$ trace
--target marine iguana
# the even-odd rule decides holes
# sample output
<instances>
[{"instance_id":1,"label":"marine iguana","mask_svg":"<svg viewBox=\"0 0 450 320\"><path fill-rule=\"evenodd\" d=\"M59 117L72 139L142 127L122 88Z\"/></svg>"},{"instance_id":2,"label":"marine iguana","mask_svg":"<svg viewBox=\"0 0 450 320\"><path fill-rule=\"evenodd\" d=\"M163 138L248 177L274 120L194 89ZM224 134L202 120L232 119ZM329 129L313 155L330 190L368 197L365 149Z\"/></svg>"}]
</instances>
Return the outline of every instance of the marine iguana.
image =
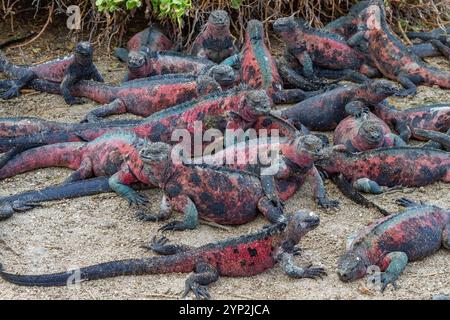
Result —
<instances>
[{"instance_id":1,"label":"marine iguana","mask_svg":"<svg viewBox=\"0 0 450 320\"><path fill-rule=\"evenodd\" d=\"M243 130L251 127L260 117L269 115L272 102L264 90L246 90L242 88L236 88L220 93L215 93L157 112L135 125L129 126L128 130L135 133L140 137L148 139L154 142L161 141L169 143L178 143L172 140L172 135L175 129L186 129L192 136L196 129L196 123L200 123L198 130L202 131L210 128L225 130L229 123L235 123L235 119L230 120L229 113L234 112L238 116L240 125ZM47 144L63 142L90 141L106 133L118 130L110 123L104 122L93 124L80 124L76 126L70 126L65 130L61 124L62 130L55 132L43 132L27 136L0 138L0 150L7 150L16 147L38 144Z\"/></svg>"},{"instance_id":2,"label":"marine iguana","mask_svg":"<svg viewBox=\"0 0 450 320\"><path fill-rule=\"evenodd\" d=\"M450 157L448 152L433 149L414 147L400 147L382 148L356 153L351 153L346 150L345 146L341 145L332 148L328 157L325 156L315 162L317 168L331 174L341 173L348 180L352 183L357 190L370 193L381 193L385 191L386 187L394 187L398 186L413 187L425 186L437 181L450 182Z\"/></svg>"},{"instance_id":3,"label":"marine iguana","mask_svg":"<svg viewBox=\"0 0 450 320\"><path fill-rule=\"evenodd\" d=\"M373 77L379 74L378 70L370 65L364 54L350 47L344 39L338 35L324 31L315 30L308 26L304 21L290 17L277 19L273 25L274 31L279 34L287 45L287 54L296 58L302 67L303 73L307 78L313 78L315 75L314 67L325 68L328 77L337 77L332 76L334 70L339 71L336 76L345 76L352 80L359 82L364 82L370 80L366 77Z\"/></svg>"},{"instance_id":4,"label":"marine iguana","mask_svg":"<svg viewBox=\"0 0 450 320\"><path fill-rule=\"evenodd\" d=\"M392 82L385 80L376 80L372 82L363 84L342 86L310 98L289 107L279 110L273 111L273 113L291 122L298 127L302 124L309 129L323 131L334 129L340 121L350 114L358 113L366 107L372 105L376 105L388 97L394 95L398 90Z\"/></svg>"},{"instance_id":5,"label":"marine iguana","mask_svg":"<svg viewBox=\"0 0 450 320\"><path fill-rule=\"evenodd\" d=\"M214 243L207 244L197 248L191 248L181 245L168 244L165 238L154 239L150 245L151 249L158 253L166 254L166 256L114 261L86 267L80 269L80 281L92 280L118 276L169 273L180 272L186 273L195 272L186 279L184 297L191 291L199 298L209 299L208 285L218 280L220 276L227 276L234 277L255 275L273 267L278 263L287 275L294 278L321 278L327 274L323 268L314 266L304 267L295 266L294 255L296 251L296 246L304 235L318 226L320 221L318 216L311 212L300 211L291 216L288 216L284 222L280 222L254 233ZM37 286L59 286L68 285L73 272L67 272L43 275L18 275L5 272L2 267L0 276L6 281L20 285Z\"/></svg>"},{"instance_id":6,"label":"marine iguana","mask_svg":"<svg viewBox=\"0 0 450 320\"><path fill-rule=\"evenodd\" d=\"M408 141L412 137L416 139L422 140L421 137L414 134L414 129L419 129L442 132L443 133L450 129L450 103L434 104L414 107L403 110L399 110L385 102L371 105L371 110L388 125L396 130L404 141Z\"/></svg>"},{"instance_id":7,"label":"marine iguana","mask_svg":"<svg viewBox=\"0 0 450 320\"><path fill-rule=\"evenodd\" d=\"M265 38L263 24L257 20L250 20L247 24L245 35L245 42L241 53L230 57L223 61L221 65L239 66L240 72L240 80L244 83L255 89L265 89L271 97L275 104L282 103L294 103L318 94L320 91L306 92L300 89L282 89L283 82L278 72L275 60L265 44Z\"/></svg>"},{"instance_id":8,"label":"marine iguana","mask_svg":"<svg viewBox=\"0 0 450 320\"><path fill-rule=\"evenodd\" d=\"M133 51L137 51L144 46L153 52L160 51L165 51L172 50L174 46L171 40L162 32L160 27L152 25L137 33L128 40L127 45L127 49L123 48L116 48L114 53L117 58L124 62L128 62L128 56L129 52Z\"/></svg>"},{"instance_id":9,"label":"marine iguana","mask_svg":"<svg viewBox=\"0 0 450 320\"><path fill-rule=\"evenodd\" d=\"M360 22L358 26L358 31L348 42L353 45L357 45L362 42L368 42L368 54L372 62L383 75L388 78L400 82L406 89L397 95L414 95L416 92L416 85L422 84L431 86L436 85L442 88L450 88L450 73L439 70L428 66L418 57L408 50L404 44L394 35L385 19L384 9L383 4L378 1L375 1L360 13Z\"/></svg>"},{"instance_id":10,"label":"marine iguana","mask_svg":"<svg viewBox=\"0 0 450 320\"><path fill-rule=\"evenodd\" d=\"M207 76L196 77L191 75L172 75L170 76L158 76L147 79L138 79L133 81L129 81L117 86L91 81L81 81L73 86L70 91L73 96L88 98L104 105L89 112L86 116L84 121L91 122L99 121L101 118L116 114L129 113L145 117L163 109L171 107L196 98L202 96L221 91L220 85L213 79ZM52 93L56 88L55 84L49 82L39 81L34 81L32 87L38 90Z\"/></svg>"},{"instance_id":11,"label":"marine iguana","mask_svg":"<svg viewBox=\"0 0 450 320\"><path fill-rule=\"evenodd\" d=\"M87 80L92 79L99 82L103 82L104 80L93 63L93 46L88 42L81 42L76 45L74 54L70 56L50 61L45 63L29 66L18 66L11 63L0 53L0 72L4 72L9 76L17 79L14 83L2 96L3 99L8 99L20 95L20 89L24 88L34 79L41 79L60 83L60 91L66 101L69 105L82 103L82 101L71 95L70 90L74 84L81 80Z\"/></svg>"},{"instance_id":12,"label":"marine iguana","mask_svg":"<svg viewBox=\"0 0 450 320\"><path fill-rule=\"evenodd\" d=\"M406 146L406 143L398 136L392 133L388 125L373 114L367 111L363 111L360 115L356 116L352 115L342 120L337 126L334 132L334 136L333 141L335 145L344 144L349 152L354 152L365 151L384 147L401 146Z\"/></svg>"},{"instance_id":13,"label":"marine iguana","mask_svg":"<svg viewBox=\"0 0 450 320\"><path fill-rule=\"evenodd\" d=\"M222 10L215 10L211 12L209 17L202 30L194 41L189 51L191 55L206 58L216 63L220 63L225 59L237 52L237 48L234 44L233 36L230 32L230 20L227 12Z\"/></svg>"},{"instance_id":14,"label":"marine iguana","mask_svg":"<svg viewBox=\"0 0 450 320\"><path fill-rule=\"evenodd\" d=\"M435 253L441 246L450 250L450 211L436 206L418 203L402 198L397 203L408 208L404 211L378 220L362 230L355 236L350 238L345 252L340 258L338 263L337 272L340 279L345 282L353 281L366 276L369 266L377 266L381 269L380 280L382 292L390 283L396 288L396 281L404 270L408 262L420 260Z\"/></svg>"}]
</instances>

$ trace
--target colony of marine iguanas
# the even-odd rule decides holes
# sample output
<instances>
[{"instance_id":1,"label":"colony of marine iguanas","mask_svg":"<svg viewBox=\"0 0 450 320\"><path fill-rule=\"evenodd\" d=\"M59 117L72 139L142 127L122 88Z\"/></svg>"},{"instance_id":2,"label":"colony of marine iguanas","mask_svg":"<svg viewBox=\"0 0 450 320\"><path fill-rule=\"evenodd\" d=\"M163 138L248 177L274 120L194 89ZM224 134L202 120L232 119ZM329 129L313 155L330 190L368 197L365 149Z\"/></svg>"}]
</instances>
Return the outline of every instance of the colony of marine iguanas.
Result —
<instances>
[{"instance_id":1,"label":"colony of marine iguanas","mask_svg":"<svg viewBox=\"0 0 450 320\"><path fill-rule=\"evenodd\" d=\"M320 279L328 274L321 266L299 267L293 257L300 254L299 240L319 225L319 217L307 208L288 213L284 204L307 181L311 187L314 200L320 208L339 210L339 202L327 195L323 179L331 179L345 195L358 204L374 208L384 215L350 239L337 265L338 278L346 283L364 277L371 265L381 269L381 290L395 283L408 263L429 256L442 247L450 250L450 210L401 198L397 203L408 208L400 213L387 212L363 194L379 194L398 187L422 187L438 181L450 184L450 102L398 110L385 99L415 94L417 84L450 89L450 73L428 66L422 57L439 56L450 59L448 28L406 34L420 42L406 47L387 24L383 2L371 0L357 3L347 14L319 30L294 17L281 18L273 22L273 30L287 46L284 54L277 58L269 51L262 21L247 21L244 43L238 44L230 31L230 16L223 10L214 10L187 52L180 52L160 27L150 26L132 37L126 47L115 50L116 57L127 64L128 71L120 85L107 84L93 62L94 48L89 42L76 44L73 55L36 65L15 66L0 51L0 70L10 78L0 81L1 99L14 99L23 88L62 95L67 104L82 104L86 98L103 105L86 114L82 123L65 123L30 117L0 118L0 179L46 167L66 167L74 170L64 183L0 198L0 219L12 218L15 213L31 210L46 201L86 196L106 192L115 192L129 202L139 220L155 222L169 220L174 210L183 213L182 221L167 221L159 230L163 232L195 229L201 219L224 225L246 224L262 213L270 225L257 232L196 248L172 244L164 237L154 237L148 248L160 256L108 262L80 268L80 281L120 276L182 272L192 274L186 279L184 296L192 291L197 298L211 298L207 287L221 276L252 276L273 267L278 261L288 277ZM192 135L199 129L204 135L210 128L226 136L214 140L224 148L207 155L209 145L201 141L201 155L186 156L184 147L193 147L192 141L181 145L172 137L180 128ZM25 286L65 286L72 272L35 275L22 275L6 272L7 266L0 265L0 276L6 281ZM226 133L238 129L281 133L279 138L258 135L245 141L227 140ZM139 190L159 187L163 192L159 213L149 213L147 197ZM263 147L267 157L275 155L270 164L249 161ZM108 115L131 113L144 118L129 120L107 120ZM320 131L334 130L333 145ZM409 145L411 139L423 141L422 145ZM225 160L241 158L241 162Z\"/></svg>"}]
</instances>

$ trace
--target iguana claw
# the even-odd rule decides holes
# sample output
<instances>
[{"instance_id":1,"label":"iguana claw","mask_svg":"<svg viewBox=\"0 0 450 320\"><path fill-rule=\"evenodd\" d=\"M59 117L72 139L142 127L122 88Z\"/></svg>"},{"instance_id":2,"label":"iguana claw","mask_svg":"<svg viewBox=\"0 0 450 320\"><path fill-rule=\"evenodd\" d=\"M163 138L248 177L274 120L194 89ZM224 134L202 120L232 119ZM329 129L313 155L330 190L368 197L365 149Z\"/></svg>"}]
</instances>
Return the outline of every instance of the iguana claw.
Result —
<instances>
[{"instance_id":1,"label":"iguana claw","mask_svg":"<svg viewBox=\"0 0 450 320\"><path fill-rule=\"evenodd\" d=\"M20 212L24 212L32 209L36 207L41 207L42 205L38 203L29 202L25 202L16 200L17 201L4 203L2 207L0 207L0 220L4 220L9 218L15 213Z\"/></svg>"},{"instance_id":2,"label":"iguana claw","mask_svg":"<svg viewBox=\"0 0 450 320\"><path fill-rule=\"evenodd\" d=\"M190 290L191 291L195 294L196 298L197 299L201 299L208 300L211 298L207 287L206 286L202 286L195 282L191 281L186 281L186 285L185 290L182 296L183 298L187 296Z\"/></svg>"},{"instance_id":3,"label":"iguana claw","mask_svg":"<svg viewBox=\"0 0 450 320\"><path fill-rule=\"evenodd\" d=\"M187 229L187 228L182 221L179 221L175 220L165 225L158 229L158 231L163 231L161 232L170 231L183 231Z\"/></svg>"},{"instance_id":4,"label":"iguana claw","mask_svg":"<svg viewBox=\"0 0 450 320\"><path fill-rule=\"evenodd\" d=\"M1 95L2 99L6 100L10 99L14 97L18 97L20 95L20 91L18 87L14 85L3 94Z\"/></svg>"}]
</instances>

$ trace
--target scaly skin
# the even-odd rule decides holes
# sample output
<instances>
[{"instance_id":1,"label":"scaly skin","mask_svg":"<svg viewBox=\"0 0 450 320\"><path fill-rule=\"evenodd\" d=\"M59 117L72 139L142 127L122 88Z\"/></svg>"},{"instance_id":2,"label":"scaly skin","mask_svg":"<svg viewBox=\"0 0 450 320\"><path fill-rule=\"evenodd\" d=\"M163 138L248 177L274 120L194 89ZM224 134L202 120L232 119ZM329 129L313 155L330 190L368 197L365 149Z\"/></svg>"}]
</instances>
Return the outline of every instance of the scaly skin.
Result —
<instances>
[{"instance_id":1,"label":"scaly skin","mask_svg":"<svg viewBox=\"0 0 450 320\"><path fill-rule=\"evenodd\" d=\"M351 7L349 13L345 16L343 16L331 22L324 27L323 30L332 33L338 34L346 40L348 40L358 32L358 26L360 22L359 14L370 4L370 1L360 1ZM422 43L420 44L415 44L408 46L408 49L412 51L416 55L421 58L430 57L435 57L443 55L450 59L444 48L444 51L440 45L436 46L431 43ZM432 37L429 33L423 32L416 33L414 32L407 32L407 36L412 40L417 33L418 38L422 36L428 40L439 40L437 36ZM367 53L367 47L359 48L363 53Z\"/></svg>"},{"instance_id":2,"label":"scaly skin","mask_svg":"<svg viewBox=\"0 0 450 320\"><path fill-rule=\"evenodd\" d=\"M307 180L313 188L313 196L320 206L327 208L338 206L338 202L327 199L322 181L318 171L314 168L313 160L321 156L321 140L313 136L304 136L289 142L283 142L280 146L282 157L279 164L279 168L274 175L261 176L266 166L259 162L253 163L249 155L264 150L259 148L278 148L278 143L262 144L248 146L244 143L233 145L211 156L205 156L200 163L251 172L265 179L264 191L271 201L276 202L287 199L295 193L299 185L303 184ZM107 134L89 143L70 143L56 144L27 151L18 155L4 167L0 169L0 173L4 177L39 168L51 166L64 166L79 170L71 176L85 179L89 173L87 165L95 160L91 174L95 175L110 174L116 173L113 167L109 165L110 161L116 162L125 159L127 153L132 152L145 142L130 133L119 132L112 134ZM16 212L23 212L32 209L38 203L46 201L78 197L113 191L109 185L105 187L105 182L100 180L94 182L90 179L85 183L71 184L63 184L39 190L26 192L0 198L0 218L6 219ZM130 166L131 170L141 183L146 183L146 187L156 187L144 179L140 179L142 167L137 161ZM115 182L117 186L121 184L127 186L137 181L121 179ZM238 156L240 161L223 162L225 157ZM98 160L97 150L103 150L102 159ZM141 214L140 219L146 219L145 215ZM127 177L122 172L119 177ZM242 153L246 154L245 158L241 157ZM119 188L126 189L123 185Z\"/></svg>"},{"instance_id":3,"label":"scaly skin","mask_svg":"<svg viewBox=\"0 0 450 320\"><path fill-rule=\"evenodd\" d=\"M387 124L398 132L404 141L408 141L412 137L419 140L423 140L421 137L414 134L414 129L419 129L442 132L443 133L447 132L450 128L450 103L435 104L416 107L403 110L397 110L396 108L385 103L380 103L371 107L372 111Z\"/></svg>"},{"instance_id":4,"label":"scaly skin","mask_svg":"<svg viewBox=\"0 0 450 320\"><path fill-rule=\"evenodd\" d=\"M205 245L197 248L191 248L186 246L168 244L166 238L154 239L150 246L152 250L168 256L114 261L82 268L80 269L81 281L128 275L156 274L165 273L186 273L195 272L186 280L184 296L192 290L197 298L210 298L206 285L216 282L220 276L227 276L234 277L255 275L273 267L279 262L284 272L291 277L298 278L320 278L326 274L323 268L310 266L305 268L296 266L293 261L296 250L296 246L304 235L318 226L320 220L316 214L301 212L287 218L286 222L276 224L255 233ZM66 286L73 273L69 272L43 275L16 275L7 273L2 270L0 276L5 280L19 285L36 286Z\"/></svg>"},{"instance_id":5,"label":"scaly skin","mask_svg":"<svg viewBox=\"0 0 450 320\"><path fill-rule=\"evenodd\" d=\"M351 47L346 43L345 39L335 34L312 29L305 22L292 17L277 19L273 26L275 32L279 34L287 45L287 52L296 58L302 67L305 76L310 78L314 76L314 66L332 70L342 70L349 73L349 76L363 81L367 79L358 73L364 74L368 76L373 76L377 73L371 67L366 64L366 60L364 55Z\"/></svg>"},{"instance_id":6,"label":"scaly skin","mask_svg":"<svg viewBox=\"0 0 450 320\"><path fill-rule=\"evenodd\" d=\"M31 117L13 117L9 118L0 118L0 138L6 138L11 137L11 138L49 132L56 133L60 131L73 131L81 129L95 128L96 124L63 123L54 121L50 121L39 118ZM114 128L127 127L139 124L143 120L125 119L121 120L110 121L104 124ZM1 148L0 147L0 152L7 151Z\"/></svg>"},{"instance_id":7,"label":"scaly skin","mask_svg":"<svg viewBox=\"0 0 450 320\"><path fill-rule=\"evenodd\" d=\"M196 77L184 75L180 75L166 78L162 77L149 78L152 80L140 79L126 82L118 86L109 85L90 81L81 81L71 88L71 94L78 97L85 97L105 105L88 113L86 119L93 122L97 121L101 118L115 114L130 113L141 116L146 117L158 111L213 92L217 92L221 91L220 85L208 76ZM47 92L51 91L51 83L34 82L33 88Z\"/></svg>"},{"instance_id":8,"label":"scaly skin","mask_svg":"<svg viewBox=\"0 0 450 320\"><path fill-rule=\"evenodd\" d=\"M450 26L447 26L444 31L442 28L437 28L431 31L425 32L407 32L406 35L411 39L419 39L423 41L439 40L445 44L450 44L450 39L449 41L448 35L450 32Z\"/></svg>"},{"instance_id":9,"label":"scaly skin","mask_svg":"<svg viewBox=\"0 0 450 320\"><path fill-rule=\"evenodd\" d=\"M194 41L190 50L190 54L196 56L206 58L216 63L220 63L224 60L237 52L234 42L233 37L230 32L230 22L228 13L222 10L216 10L211 12L207 22L200 33Z\"/></svg>"},{"instance_id":10,"label":"scaly skin","mask_svg":"<svg viewBox=\"0 0 450 320\"><path fill-rule=\"evenodd\" d=\"M394 147L377 149L353 154L346 151L344 146L340 146L343 150L339 150L339 146L334 148L328 156L315 162L316 166L320 169L330 174L342 173L346 179L353 183L355 188L360 191L374 193L382 193L386 187L404 186L405 187L419 187L428 185L437 181L450 182L450 157L448 152L432 149L409 147Z\"/></svg>"},{"instance_id":11,"label":"scaly skin","mask_svg":"<svg viewBox=\"0 0 450 320\"><path fill-rule=\"evenodd\" d=\"M103 82L104 80L93 63L93 49L90 43L86 42L79 42L76 47L74 55L40 64L31 66L17 66L10 63L0 54L0 71L5 73L9 76L17 79L11 87L2 96L3 99L9 99L20 94L20 90L28 85L34 79L40 79L60 83L60 91L67 104L78 104L83 102L70 94L70 90L74 84L81 80L87 80L92 79L96 81Z\"/></svg>"},{"instance_id":12,"label":"scaly skin","mask_svg":"<svg viewBox=\"0 0 450 320\"><path fill-rule=\"evenodd\" d=\"M407 49L405 45L396 37L390 29L385 19L383 5L380 3L371 5L361 12L360 17L361 21L359 27L359 32L354 36L355 44L362 41L367 41L368 45L368 53L372 62L380 71L385 77L400 82L405 88L403 95L416 94L416 85L422 84L430 86L436 85L442 88L450 88L450 73L446 72L427 66L422 60Z\"/></svg>"},{"instance_id":13,"label":"scaly skin","mask_svg":"<svg viewBox=\"0 0 450 320\"><path fill-rule=\"evenodd\" d=\"M347 15L341 17L327 24L323 29L323 30L328 32L337 34L347 39L351 38L357 31L359 20L359 13L363 10L369 5L370 1L360 1L353 5L350 9Z\"/></svg>"},{"instance_id":14,"label":"scaly skin","mask_svg":"<svg viewBox=\"0 0 450 320\"><path fill-rule=\"evenodd\" d=\"M205 165L198 165L184 164L180 161L176 161L172 154L172 148L165 143L157 142L142 148L140 155L141 159L146 165L144 169L149 181L164 191L164 195L159 213L155 215L146 215L145 219L155 221L168 219L174 210L185 213L183 221L173 221L161 228L161 230L177 230L195 229L198 224L198 217L206 220L221 224L232 225L244 224L255 219L259 211L272 223L285 219L283 213L282 207L267 197L262 182L257 175L221 167L213 167Z\"/></svg>"},{"instance_id":15,"label":"scaly skin","mask_svg":"<svg viewBox=\"0 0 450 320\"><path fill-rule=\"evenodd\" d=\"M125 81L157 75L180 73L190 73L197 75L201 73L206 69L210 68L215 65L213 62L205 58L201 58L189 56L174 52L148 52L140 50L142 51L133 51L128 54L128 72Z\"/></svg>"},{"instance_id":16,"label":"scaly skin","mask_svg":"<svg viewBox=\"0 0 450 320\"><path fill-rule=\"evenodd\" d=\"M244 129L249 128L257 121L260 116L265 116L270 110L271 102L264 90L244 90L237 88L221 93L213 94L166 109L156 113L134 126L130 126L128 130L135 133L140 137L154 142L159 141L173 143L172 134L175 129L187 129L192 138L195 127L195 121L202 121L202 126L198 129L203 130L211 128L222 130L226 128L228 123L236 122L229 119L228 112L234 112L240 119L240 127ZM25 146L31 144L47 144L63 142L90 141L108 132L113 132L117 129L106 122L92 124L82 124L57 132L43 132L29 136L0 138L0 150L8 150L14 147Z\"/></svg>"},{"instance_id":17,"label":"scaly skin","mask_svg":"<svg viewBox=\"0 0 450 320\"><path fill-rule=\"evenodd\" d=\"M350 116L342 120L335 129L333 141L335 145L344 144L349 152L354 152L365 151L385 147L402 146L406 146L406 143L399 137L392 133L389 127L380 119L373 114L367 111L358 116Z\"/></svg>"},{"instance_id":18,"label":"scaly skin","mask_svg":"<svg viewBox=\"0 0 450 320\"><path fill-rule=\"evenodd\" d=\"M128 60L128 72L124 80L127 81L161 75L167 75L161 79L177 76L177 74L188 76L195 76L206 75L211 77L217 81L224 89L237 83L237 78L232 68L224 65L218 65L205 58L201 58L183 55L178 53L168 52L146 52L142 50L138 52L130 52Z\"/></svg>"},{"instance_id":19,"label":"scaly skin","mask_svg":"<svg viewBox=\"0 0 450 320\"><path fill-rule=\"evenodd\" d=\"M392 82L384 80L377 80L370 83L366 84L339 87L308 99L287 108L275 111L274 113L298 126L301 124L312 130L326 131L334 129L341 120L348 115L358 111L365 107L377 104L398 91Z\"/></svg>"},{"instance_id":20,"label":"scaly skin","mask_svg":"<svg viewBox=\"0 0 450 320\"><path fill-rule=\"evenodd\" d=\"M163 33L159 27L155 26L151 26L139 32L132 37L130 39L127 44L127 49L121 48L116 48L115 52L115 56L124 62L127 62L128 53L132 51L138 51L142 47L146 47L152 52L172 50L174 46L171 40Z\"/></svg>"},{"instance_id":21,"label":"scaly skin","mask_svg":"<svg viewBox=\"0 0 450 320\"><path fill-rule=\"evenodd\" d=\"M405 268L408 262L420 260L433 254L442 247L450 250L450 211L435 206L415 203L406 199L400 199L400 204L408 207L405 211L378 220L358 233L349 243L346 251L339 260L337 271L340 279L345 282L353 281L365 276L369 266L377 266L381 269L380 280L381 290L385 289L388 284L396 285L395 283Z\"/></svg>"},{"instance_id":22,"label":"scaly skin","mask_svg":"<svg viewBox=\"0 0 450 320\"><path fill-rule=\"evenodd\" d=\"M235 169L251 172L260 175L264 170L264 166L259 162L255 163L251 160L261 160L261 155L267 155L270 150L279 151L279 158L277 162L278 169L274 175L276 185L275 190L280 200L284 201L290 198L303 185L305 181L308 181L311 187L314 200L322 207L327 208L338 207L338 201L327 199L325 190L321 176L314 165L314 161L318 159L322 156L323 142L318 138L312 135L298 136L294 139L285 139L279 143L262 140L251 140L251 143L242 142L236 145L230 146L223 150L218 152L211 156L204 156L202 159L203 163L216 166L224 166Z\"/></svg>"},{"instance_id":23,"label":"scaly skin","mask_svg":"<svg viewBox=\"0 0 450 320\"><path fill-rule=\"evenodd\" d=\"M275 103L294 103L305 99L306 98L317 94L317 92L305 92L299 89L293 89L283 90L282 86L283 82L278 72L275 60L265 44L265 35L263 25L259 20L252 20L248 22L245 34L245 42L241 54L230 58L221 64L230 65L240 64L240 80L252 88L257 89L264 89L272 98Z\"/></svg>"}]
</instances>

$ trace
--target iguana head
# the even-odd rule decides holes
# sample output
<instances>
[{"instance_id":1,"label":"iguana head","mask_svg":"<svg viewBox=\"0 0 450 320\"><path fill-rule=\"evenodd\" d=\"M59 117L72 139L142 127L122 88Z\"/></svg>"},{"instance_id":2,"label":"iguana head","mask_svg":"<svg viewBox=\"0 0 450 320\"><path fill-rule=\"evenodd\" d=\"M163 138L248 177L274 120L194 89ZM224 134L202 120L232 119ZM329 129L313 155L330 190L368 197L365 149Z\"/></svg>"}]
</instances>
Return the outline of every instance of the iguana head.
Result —
<instances>
[{"instance_id":1,"label":"iguana head","mask_svg":"<svg viewBox=\"0 0 450 320\"><path fill-rule=\"evenodd\" d=\"M339 277L341 281L347 282L359 279L365 276L368 266L366 265L365 258L353 251L349 251L340 257L338 263L337 272Z\"/></svg>"},{"instance_id":2,"label":"iguana head","mask_svg":"<svg viewBox=\"0 0 450 320\"><path fill-rule=\"evenodd\" d=\"M82 63L82 64L86 63L90 63L92 62L93 54L93 48L90 42L80 42L76 45L75 50L75 58L78 63Z\"/></svg>"},{"instance_id":3,"label":"iguana head","mask_svg":"<svg viewBox=\"0 0 450 320\"><path fill-rule=\"evenodd\" d=\"M155 185L161 185L164 181L165 177L166 169L172 163L171 159L172 155L172 147L166 143L160 142L156 142L154 143L148 143L144 145L140 148L139 153L140 158L144 165L145 171L148 176L149 180Z\"/></svg>"},{"instance_id":4,"label":"iguana head","mask_svg":"<svg viewBox=\"0 0 450 320\"><path fill-rule=\"evenodd\" d=\"M389 97L395 94L399 91L397 86L394 82L386 80L376 80L371 82L365 87L365 91L362 95L362 98L366 100L371 104L377 104Z\"/></svg>"},{"instance_id":5,"label":"iguana head","mask_svg":"<svg viewBox=\"0 0 450 320\"><path fill-rule=\"evenodd\" d=\"M294 142L298 154L302 153L302 152L307 154L315 161L321 159L324 155L324 150L325 146L323 141L318 137L309 133L308 135L302 135L295 140Z\"/></svg>"},{"instance_id":6,"label":"iguana head","mask_svg":"<svg viewBox=\"0 0 450 320\"><path fill-rule=\"evenodd\" d=\"M197 79L197 91L200 95L204 95L212 93L217 93L222 91L220 84L213 79L212 77L208 76L199 76Z\"/></svg>"},{"instance_id":7,"label":"iguana head","mask_svg":"<svg viewBox=\"0 0 450 320\"><path fill-rule=\"evenodd\" d=\"M146 64L147 60L146 55L144 52L140 51L130 51L128 55L127 65L129 69L134 70L138 69L142 67Z\"/></svg>"},{"instance_id":8,"label":"iguana head","mask_svg":"<svg viewBox=\"0 0 450 320\"><path fill-rule=\"evenodd\" d=\"M255 121L257 117L269 114L271 109L272 103L271 99L270 99L265 90L251 90L245 95L244 100L238 112L240 117L248 121Z\"/></svg>"},{"instance_id":9,"label":"iguana head","mask_svg":"<svg viewBox=\"0 0 450 320\"><path fill-rule=\"evenodd\" d=\"M246 33L249 41L259 41L264 40L264 28L262 22L259 21L255 19L248 21L247 26Z\"/></svg>"},{"instance_id":10,"label":"iguana head","mask_svg":"<svg viewBox=\"0 0 450 320\"><path fill-rule=\"evenodd\" d=\"M281 248L286 252L291 252L294 248L300 241L302 237L310 231L316 228L320 223L320 219L318 215L313 212L307 211L298 211L294 214L286 217L286 226L283 241L281 244Z\"/></svg>"},{"instance_id":11,"label":"iguana head","mask_svg":"<svg viewBox=\"0 0 450 320\"><path fill-rule=\"evenodd\" d=\"M294 17L290 16L292 17L284 17L276 20L273 24L273 30L277 33L282 34L293 31L297 26L297 23Z\"/></svg>"},{"instance_id":12,"label":"iguana head","mask_svg":"<svg viewBox=\"0 0 450 320\"><path fill-rule=\"evenodd\" d=\"M236 81L236 75L234 69L229 66L225 65L215 65L209 69L208 74L210 76L222 86L228 86L233 85Z\"/></svg>"},{"instance_id":13,"label":"iguana head","mask_svg":"<svg viewBox=\"0 0 450 320\"><path fill-rule=\"evenodd\" d=\"M363 28L370 31L375 31L382 30L382 21L383 15L382 8L380 8L380 5L378 1L371 1L369 6L360 13L360 20Z\"/></svg>"},{"instance_id":14,"label":"iguana head","mask_svg":"<svg viewBox=\"0 0 450 320\"><path fill-rule=\"evenodd\" d=\"M227 12L223 10L215 10L213 11L212 11L208 19L208 24L210 24L218 28L229 28L230 22L230 20Z\"/></svg>"},{"instance_id":15,"label":"iguana head","mask_svg":"<svg viewBox=\"0 0 450 320\"><path fill-rule=\"evenodd\" d=\"M373 146L377 146L381 144L382 143L384 134L383 135L383 130L380 124L376 121L370 120L365 120L361 125L358 132L359 136L365 140L369 145Z\"/></svg>"}]
</instances>

